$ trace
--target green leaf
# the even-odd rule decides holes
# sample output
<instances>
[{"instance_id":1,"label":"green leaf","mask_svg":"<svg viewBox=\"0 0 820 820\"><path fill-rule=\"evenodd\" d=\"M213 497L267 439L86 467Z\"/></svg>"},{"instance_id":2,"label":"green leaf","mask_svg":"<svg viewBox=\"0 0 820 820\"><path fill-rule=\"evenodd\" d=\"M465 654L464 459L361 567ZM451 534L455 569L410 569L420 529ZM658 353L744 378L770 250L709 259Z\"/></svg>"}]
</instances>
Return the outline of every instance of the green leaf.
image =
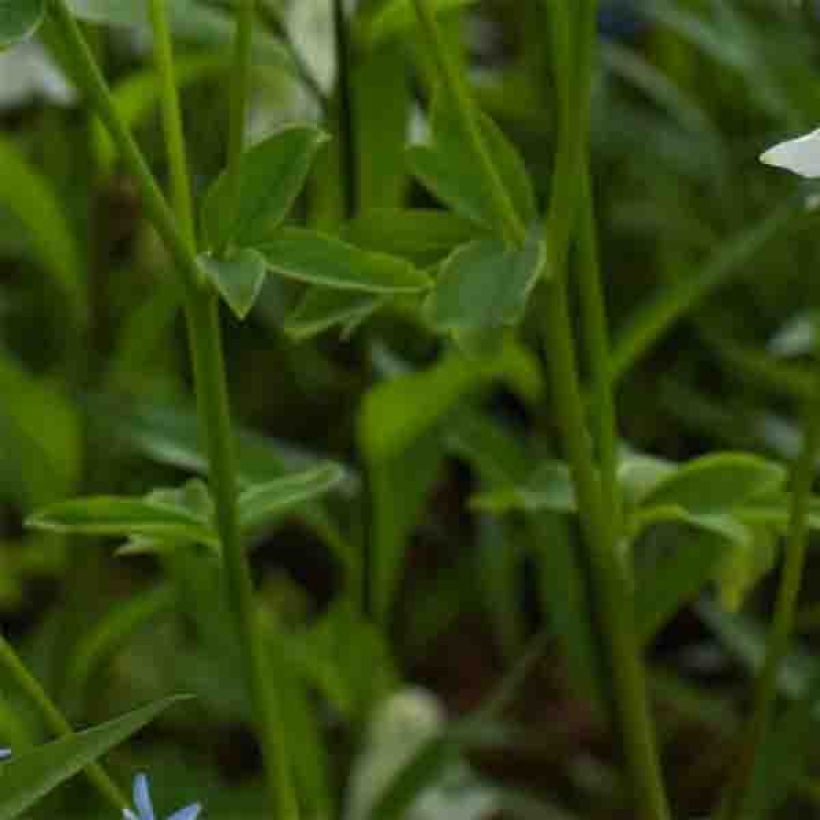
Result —
<instances>
[{"instance_id":1,"label":"green leaf","mask_svg":"<svg viewBox=\"0 0 820 820\"><path fill-rule=\"evenodd\" d=\"M406 261L383 254L365 251L326 235L302 229L286 229L256 246L272 270L280 275L313 285L378 294L418 293L429 288L432 282L427 275Z\"/></svg>"},{"instance_id":2,"label":"green leaf","mask_svg":"<svg viewBox=\"0 0 820 820\"><path fill-rule=\"evenodd\" d=\"M42 19L45 8L45 0L0 0L0 49L25 38L34 32Z\"/></svg>"},{"instance_id":3,"label":"green leaf","mask_svg":"<svg viewBox=\"0 0 820 820\"><path fill-rule=\"evenodd\" d=\"M675 535L669 534L662 549L652 549L652 557L640 560L636 569L635 596L636 622L642 642L647 645L665 624L686 604L694 600L703 588L713 579L717 566L731 547L724 538L706 531L681 530Z\"/></svg>"},{"instance_id":4,"label":"green leaf","mask_svg":"<svg viewBox=\"0 0 820 820\"><path fill-rule=\"evenodd\" d=\"M701 457L689 462L659 483L643 499L642 504L646 507L678 506L690 513L698 514L719 513L747 504L751 499L781 488L786 480L786 472L781 466L751 454L737 453L720 453Z\"/></svg>"},{"instance_id":5,"label":"green leaf","mask_svg":"<svg viewBox=\"0 0 820 820\"><path fill-rule=\"evenodd\" d=\"M418 209L383 208L366 211L345 225L342 237L363 249L382 252L408 259L419 265L433 264L446 256L457 247L475 239L485 237L487 233L472 222L447 211Z\"/></svg>"},{"instance_id":6,"label":"green leaf","mask_svg":"<svg viewBox=\"0 0 820 820\"><path fill-rule=\"evenodd\" d=\"M238 503L241 526L246 529L252 529L263 525L272 518L289 511L305 502L325 494L342 483L345 477L344 470L338 465L329 463L319 467L283 477L267 483L250 487L240 494Z\"/></svg>"},{"instance_id":7,"label":"green leaf","mask_svg":"<svg viewBox=\"0 0 820 820\"><path fill-rule=\"evenodd\" d=\"M200 255L199 261L202 268L236 317L241 320L246 318L258 297L265 280L266 272L266 261L255 249L242 248L237 250L230 250L224 259L205 254Z\"/></svg>"},{"instance_id":8,"label":"green leaf","mask_svg":"<svg viewBox=\"0 0 820 820\"><path fill-rule=\"evenodd\" d=\"M439 94L433 102L431 118L432 142L428 145L413 146L407 151L411 169L425 187L460 215L475 221L500 233L505 227L498 222L483 175L476 170L474 157L466 147L464 136L451 107ZM526 167L517 151L488 116L479 112L478 119L486 147L519 216L525 225L533 223L537 216L535 198Z\"/></svg>"},{"instance_id":9,"label":"green leaf","mask_svg":"<svg viewBox=\"0 0 820 820\"><path fill-rule=\"evenodd\" d=\"M236 203L229 201L230 191L225 172L218 177L206 195L202 213L202 226L207 246L211 249L220 249L231 244L243 247L252 247L264 241L284 219L302 189L316 154L329 137L312 126L289 126L246 151L239 166L239 197Z\"/></svg>"},{"instance_id":10,"label":"green leaf","mask_svg":"<svg viewBox=\"0 0 820 820\"><path fill-rule=\"evenodd\" d=\"M94 536L140 536L198 543L214 547L218 546L218 539L208 522L179 504L149 496L143 499L111 496L98 496L62 502L49 506L30 517L27 522L28 526L38 529L66 533Z\"/></svg>"},{"instance_id":11,"label":"green leaf","mask_svg":"<svg viewBox=\"0 0 820 820\"><path fill-rule=\"evenodd\" d=\"M489 239L476 241L457 249L444 263L426 305L427 314L433 326L441 332L453 334L457 338L462 334L478 331L492 332L515 325L522 320L530 294L536 282L544 260L544 245L536 239L520 250L508 249L501 240Z\"/></svg>"},{"instance_id":12,"label":"green leaf","mask_svg":"<svg viewBox=\"0 0 820 820\"><path fill-rule=\"evenodd\" d=\"M343 328L343 334L348 335L372 314L385 304L385 298L365 292L333 289L318 286L310 287L285 321L284 330L293 341L304 341L340 324Z\"/></svg>"},{"instance_id":13,"label":"green leaf","mask_svg":"<svg viewBox=\"0 0 820 820\"><path fill-rule=\"evenodd\" d=\"M55 741L15 757L0 767L0 820L14 820L62 783L71 778L113 748L137 732L167 709L185 698L171 697L151 704L95 727Z\"/></svg>"}]
</instances>

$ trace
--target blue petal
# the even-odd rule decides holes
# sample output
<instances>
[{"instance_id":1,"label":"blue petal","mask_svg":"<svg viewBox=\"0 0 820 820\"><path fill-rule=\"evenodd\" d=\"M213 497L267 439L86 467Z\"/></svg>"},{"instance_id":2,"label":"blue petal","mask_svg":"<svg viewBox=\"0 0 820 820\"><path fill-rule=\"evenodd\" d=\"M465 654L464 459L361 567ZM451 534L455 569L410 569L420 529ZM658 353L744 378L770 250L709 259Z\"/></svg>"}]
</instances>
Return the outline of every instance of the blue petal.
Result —
<instances>
[{"instance_id":1,"label":"blue petal","mask_svg":"<svg viewBox=\"0 0 820 820\"><path fill-rule=\"evenodd\" d=\"M0 748L0 761L8 759L12 754L11 749L5 748Z\"/></svg>"},{"instance_id":2,"label":"blue petal","mask_svg":"<svg viewBox=\"0 0 820 820\"><path fill-rule=\"evenodd\" d=\"M123 820L139 820L139 818L129 809L123 809Z\"/></svg>"},{"instance_id":3,"label":"blue petal","mask_svg":"<svg viewBox=\"0 0 820 820\"><path fill-rule=\"evenodd\" d=\"M148 780L145 774L139 774L134 778L133 795L134 804L138 812L139 820L155 820L149 789Z\"/></svg>"},{"instance_id":4,"label":"blue petal","mask_svg":"<svg viewBox=\"0 0 820 820\"><path fill-rule=\"evenodd\" d=\"M202 809L201 804L194 804L176 812L166 820L197 820Z\"/></svg>"}]
</instances>

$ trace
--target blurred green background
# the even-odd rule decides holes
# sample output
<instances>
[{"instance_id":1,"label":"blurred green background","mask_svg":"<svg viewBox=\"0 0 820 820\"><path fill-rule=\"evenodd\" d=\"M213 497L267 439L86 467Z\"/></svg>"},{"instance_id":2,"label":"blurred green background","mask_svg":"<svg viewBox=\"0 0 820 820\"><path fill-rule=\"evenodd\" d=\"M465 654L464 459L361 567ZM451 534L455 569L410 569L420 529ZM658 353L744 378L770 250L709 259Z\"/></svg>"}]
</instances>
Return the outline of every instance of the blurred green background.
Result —
<instances>
[{"instance_id":1,"label":"blurred green background","mask_svg":"<svg viewBox=\"0 0 820 820\"><path fill-rule=\"evenodd\" d=\"M226 318L228 372L246 481L259 481L328 458L346 466L342 489L270 525L252 543L254 571L271 628L295 771L308 816L371 817L374 787L427 738L483 707L506 681L504 705L469 729L410 788L412 818L628 818L626 786L584 665L574 526L558 516L496 518L470 506L471 495L556 449L533 327L526 326L490 368L453 355L400 300L371 318L366 305L347 305L332 327L316 326L299 309L303 286L271 276L248 323ZM0 618L6 635L77 725L100 721L144 701L182 690L197 696L111 758L114 772L150 771L158 806L202 800L209 818L262 818L259 766L212 556L193 546L158 551L149 545L84 540L28 531L23 522L38 506L80 494L142 494L202 472L184 336L162 246L143 218L136 190L96 121L78 99L48 25L37 39L0 54ZM678 461L719 449L745 449L788 461L799 444L798 408L810 389L817 326L820 188L761 167L756 157L773 143L816 127L820 114L820 12L810 0L612 0L601 8L599 65L593 96L593 174L622 436L630 448ZM314 121L334 135L294 212L295 221L435 263L447 252L450 236L403 236L380 223L383 209L439 206L411 174L404 150L426 136L431 69L407 2L362 0L349 13L348 106L338 88L331 4L320 0L263 1L260 9L251 131L255 139L288 122ZM747 705L748 679L760 658L772 578L747 591L740 612L721 607L704 580L661 613L648 651L663 761L678 817L707 813L732 761L732 738ZM468 70L475 98L522 153L542 207L548 197L554 144L552 87L543 0L453 0L441 17ZM800 619L800 643L780 677L784 709L757 780L783 817L820 817L816 715L820 686L818 568L812 555ZM217 2L185 1L176 14L177 54L192 172L197 195L222 167L227 117L228 8ZM152 165L164 179L164 152L147 35L126 2L120 24L96 23L94 0L83 0L86 32ZM23 695L0 678L0 745L21 749L44 740L45 730ZM45 802L35 817L110 817L79 780ZM641 541L638 558L648 576L675 575L669 552L690 536L670 526Z\"/></svg>"}]
</instances>

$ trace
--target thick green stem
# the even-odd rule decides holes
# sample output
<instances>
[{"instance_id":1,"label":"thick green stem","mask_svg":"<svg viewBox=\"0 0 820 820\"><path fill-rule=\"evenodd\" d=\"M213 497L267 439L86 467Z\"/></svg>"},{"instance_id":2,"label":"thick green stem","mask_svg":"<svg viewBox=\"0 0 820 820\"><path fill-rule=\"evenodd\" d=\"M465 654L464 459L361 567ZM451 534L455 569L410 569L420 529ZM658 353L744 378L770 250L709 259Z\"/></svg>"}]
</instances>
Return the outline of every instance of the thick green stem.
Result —
<instances>
[{"instance_id":1,"label":"thick green stem","mask_svg":"<svg viewBox=\"0 0 820 820\"><path fill-rule=\"evenodd\" d=\"M74 730L40 684L28 670L4 637L0 636L0 663L7 671L12 679L35 706L50 730L58 737L73 736ZM117 785L99 763L89 764L85 771L86 776L104 799L121 814L123 809L129 807L130 802Z\"/></svg>"},{"instance_id":2,"label":"thick green stem","mask_svg":"<svg viewBox=\"0 0 820 820\"><path fill-rule=\"evenodd\" d=\"M512 244L522 244L526 238L526 228L521 222L482 136L472 99L457 66L445 44L429 0L413 0L419 22L425 36L429 42L439 77L449 98L470 150L473 154L487 186L488 194L499 224L503 229L506 240Z\"/></svg>"},{"instance_id":3,"label":"thick green stem","mask_svg":"<svg viewBox=\"0 0 820 820\"><path fill-rule=\"evenodd\" d=\"M180 230L135 141L114 103L109 89L64 0L51 0L50 9L76 72L75 79L108 128L127 166L139 184L148 215L163 239L179 270L184 288L186 313L200 419L208 453L212 490L223 555L227 598L234 617L249 690L254 707L267 784L277 820L292 820L298 816L298 809L282 747L284 737L277 719L264 643L256 612L249 565L242 543L237 514L237 483L216 295L206 285L192 248ZM241 8L239 42L249 41L253 4L245 2Z\"/></svg>"},{"instance_id":4,"label":"thick green stem","mask_svg":"<svg viewBox=\"0 0 820 820\"><path fill-rule=\"evenodd\" d=\"M298 817L298 807L284 753L285 736L278 716L271 671L255 601L251 575L239 527L237 504L237 474L226 384L217 296L203 291L190 298L186 305L186 314L197 395L198 410L206 442L210 472L210 486L214 502L217 526L222 546L224 581L229 607L236 620L236 629L251 697L255 707L268 789L278 820L293 820Z\"/></svg>"},{"instance_id":5,"label":"thick green stem","mask_svg":"<svg viewBox=\"0 0 820 820\"><path fill-rule=\"evenodd\" d=\"M744 808L744 802L760 749L771 718L775 701L778 672L788 652L794 629L795 617L805 564L808 539L808 511L817 458L820 453L820 389L815 385L814 395L806 408L803 449L793 467L790 524L773 619L768 639L765 660L756 682L753 711L744 732L737 766L717 817L721 820L742 820Z\"/></svg>"},{"instance_id":6,"label":"thick green stem","mask_svg":"<svg viewBox=\"0 0 820 820\"><path fill-rule=\"evenodd\" d=\"M179 229L192 252L196 249L195 227L181 109L175 74L173 47L166 0L148 0L148 9L154 36L154 59L161 90L160 97L166 150L171 184L171 197Z\"/></svg>"}]
</instances>

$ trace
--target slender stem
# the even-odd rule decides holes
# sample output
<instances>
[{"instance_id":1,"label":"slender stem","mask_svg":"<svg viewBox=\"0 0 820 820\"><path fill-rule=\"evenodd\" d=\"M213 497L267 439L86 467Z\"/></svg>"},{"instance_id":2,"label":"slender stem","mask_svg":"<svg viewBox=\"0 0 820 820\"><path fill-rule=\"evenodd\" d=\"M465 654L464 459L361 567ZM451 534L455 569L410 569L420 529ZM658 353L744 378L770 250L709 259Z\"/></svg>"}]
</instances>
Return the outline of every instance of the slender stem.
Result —
<instances>
[{"instance_id":1,"label":"slender stem","mask_svg":"<svg viewBox=\"0 0 820 820\"><path fill-rule=\"evenodd\" d=\"M621 501L617 475L618 459L618 436L613 383L610 377L611 351L597 244L597 234L589 168L584 172L579 235L579 272L578 282L583 319L584 337L592 383L592 411L602 482L607 504L614 519L616 530L621 531Z\"/></svg>"},{"instance_id":2,"label":"slender stem","mask_svg":"<svg viewBox=\"0 0 820 820\"><path fill-rule=\"evenodd\" d=\"M245 139L253 64L253 30L256 11L256 0L238 0L236 8L236 20L233 63L231 78L230 112L226 168L226 191L228 212L225 217L229 221L238 210L240 202L240 168ZM228 248L219 248L223 254Z\"/></svg>"},{"instance_id":3,"label":"slender stem","mask_svg":"<svg viewBox=\"0 0 820 820\"><path fill-rule=\"evenodd\" d=\"M3 636L0 636L0 661L15 682L37 708L49 729L58 737L73 736L74 730L34 676L29 671ZM123 809L129 806L130 802L121 790L100 764L94 763L85 768L85 774L103 798L121 814Z\"/></svg>"},{"instance_id":4,"label":"slender stem","mask_svg":"<svg viewBox=\"0 0 820 820\"><path fill-rule=\"evenodd\" d=\"M250 693L256 710L268 791L278 820L293 820L298 817L298 807L284 753L285 738L271 686L272 677L254 596L251 574L239 527L237 503L237 473L226 383L217 296L203 291L190 298L186 305L186 315L197 394L198 411L205 435L210 469L210 486L214 501L217 527L222 545L224 577L227 600L237 622L236 628Z\"/></svg>"},{"instance_id":5,"label":"slender stem","mask_svg":"<svg viewBox=\"0 0 820 820\"><path fill-rule=\"evenodd\" d=\"M173 213L169 207L126 123L120 114L104 78L65 0L50 0L49 8L72 64L77 82L109 131L126 164L138 183L144 206L151 221L165 243L186 288L196 288L203 280L202 274L182 235L178 229Z\"/></svg>"},{"instance_id":6,"label":"slender stem","mask_svg":"<svg viewBox=\"0 0 820 820\"><path fill-rule=\"evenodd\" d=\"M164 240L180 272L185 292L186 314L200 419L208 453L217 524L222 545L227 599L234 615L249 690L256 714L267 786L278 820L292 820L298 816L297 804L283 752L284 733L280 731L260 626L257 621L250 571L240 534L237 513L237 484L218 311L217 296L205 284L192 249L178 228L173 214L168 206L126 124L119 114L108 88L64 0L50 0L50 10L74 65L79 85L103 119L131 172L139 183L148 215ZM248 40L253 4L247 2L242 5L240 42Z\"/></svg>"},{"instance_id":7,"label":"slender stem","mask_svg":"<svg viewBox=\"0 0 820 820\"><path fill-rule=\"evenodd\" d=\"M486 183L491 203L506 239L510 244L521 245L526 238L526 229L516 211L482 136L472 99L456 63L447 49L429 0L413 0L419 23L430 45L438 73L452 104L455 115Z\"/></svg>"},{"instance_id":8,"label":"slender stem","mask_svg":"<svg viewBox=\"0 0 820 820\"><path fill-rule=\"evenodd\" d=\"M566 285L568 256L585 161L590 79L577 75L591 66L591 51L574 52L573 39L574 27L594 38L595 5L587 0L581 12L566 1L550 4L561 126L558 142L552 202L546 225L549 270L539 294L545 315L544 332L555 408L579 501L596 608L607 645L620 727L641 820L667 820L670 815L663 787L650 714L627 569L618 553L618 534L608 513L584 421L585 416L573 343ZM446 49L427 0L414 0L414 5L462 129L472 149L492 197L493 206L509 242L522 241L525 231L482 139L467 90Z\"/></svg>"},{"instance_id":9,"label":"slender stem","mask_svg":"<svg viewBox=\"0 0 820 820\"><path fill-rule=\"evenodd\" d=\"M578 7L562 2L550 4L553 60L559 113L559 128L551 205L545 227L549 267L542 294L548 367L557 417L578 497L598 627L607 647L619 733L624 745L639 817L645 820L665 820L670 814L664 789L648 702L645 672L641 657L628 570L619 553L619 531L609 505L616 489L601 484L584 421L584 407L572 337L572 324L566 285L570 245L578 204L583 198L586 177L590 79L595 31L595 2L585 0ZM587 345L594 357L596 372L608 365L608 349L598 277L591 264L590 213L586 213L582 231L587 257L580 289L585 302ZM612 451L616 434L613 413L607 420L605 440ZM607 379L598 372L602 384Z\"/></svg>"},{"instance_id":10,"label":"slender stem","mask_svg":"<svg viewBox=\"0 0 820 820\"><path fill-rule=\"evenodd\" d=\"M192 252L196 250L196 243L190 180L189 176L180 101L175 73L173 47L166 0L148 0L148 9L154 36L154 56L156 69L160 84L160 95L166 150L171 182L171 197L179 229Z\"/></svg>"},{"instance_id":11,"label":"slender stem","mask_svg":"<svg viewBox=\"0 0 820 820\"><path fill-rule=\"evenodd\" d=\"M341 170L346 218L350 219L356 214L358 206L358 168L355 138L350 46L344 9L344 0L333 0L333 10L336 62L337 66L337 92L338 128L341 162Z\"/></svg>"},{"instance_id":12,"label":"slender stem","mask_svg":"<svg viewBox=\"0 0 820 820\"><path fill-rule=\"evenodd\" d=\"M796 611L805 565L808 540L808 512L816 462L820 449L820 388L815 384L815 391L805 410L804 437L803 449L793 467L790 524L773 619L768 638L766 654L763 665L756 682L753 711L744 732L738 763L717 817L721 820L740 820L743 815L745 798L760 748L772 715L775 699L778 672L788 651L794 629Z\"/></svg>"}]
</instances>

